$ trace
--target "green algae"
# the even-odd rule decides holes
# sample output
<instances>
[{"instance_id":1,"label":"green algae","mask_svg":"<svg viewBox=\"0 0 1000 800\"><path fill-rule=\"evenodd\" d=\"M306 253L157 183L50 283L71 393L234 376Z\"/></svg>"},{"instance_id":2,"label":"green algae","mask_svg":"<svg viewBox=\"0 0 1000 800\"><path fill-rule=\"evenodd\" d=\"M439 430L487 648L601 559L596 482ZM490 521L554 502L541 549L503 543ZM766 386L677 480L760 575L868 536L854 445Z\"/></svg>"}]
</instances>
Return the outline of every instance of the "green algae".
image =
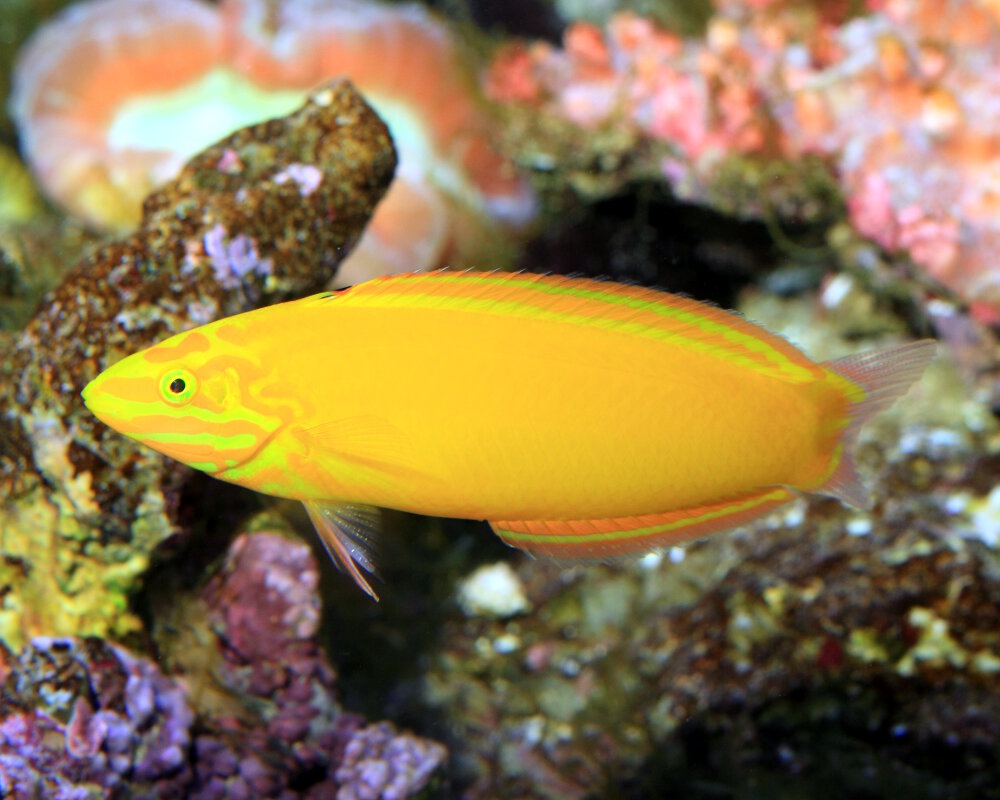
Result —
<instances>
[{"instance_id":1,"label":"green algae","mask_svg":"<svg viewBox=\"0 0 1000 800\"><path fill-rule=\"evenodd\" d=\"M909 612L907 622L919 632L919 638L896 665L896 669L904 676L911 676L916 673L918 663L931 667L949 666L962 671L969 663L969 655L951 634L947 620L938 617L930 608L914 607Z\"/></svg>"},{"instance_id":2,"label":"green algae","mask_svg":"<svg viewBox=\"0 0 1000 800\"><path fill-rule=\"evenodd\" d=\"M851 657L862 663L883 664L890 660L888 649L878 631L868 628L858 628L851 631L846 646L846 652Z\"/></svg>"},{"instance_id":3,"label":"green algae","mask_svg":"<svg viewBox=\"0 0 1000 800\"><path fill-rule=\"evenodd\" d=\"M638 589L633 579L624 576L619 580L612 580L602 583L596 591L581 593L580 601L581 607L581 631L588 635L595 635L610 630L621 630L627 627L630 614L634 608Z\"/></svg>"},{"instance_id":4,"label":"green algae","mask_svg":"<svg viewBox=\"0 0 1000 800\"><path fill-rule=\"evenodd\" d=\"M581 20L602 24L614 13L627 11L654 20L660 25L681 35L690 36L701 34L713 12L712 3L702 0L555 0L555 5L564 19L575 21Z\"/></svg>"},{"instance_id":5,"label":"green algae","mask_svg":"<svg viewBox=\"0 0 1000 800\"><path fill-rule=\"evenodd\" d=\"M42 213L44 205L27 168L12 149L0 144L0 225L6 225L27 222Z\"/></svg>"},{"instance_id":6,"label":"green algae","mask_svg":"<svg viewBox=\"0 0 1000 800\"><path fill-rule=\"evenodd\" d=\"M0 638L12 648L19 649L33 636L85 632L124 641L141 629L140 620L129 611L131 594L148 566L150 543L139 537L129 546L115 545L104 547L93 540L93 527L78 520L67 495L38 489L7 506L0 528L0 546L5 554L0 566L0 581L6 588L0 603Z\"/></svg>"},{"instance_id":7,"label":"green algae","mask_svg":"<svg viewBox=\"0 0 1000 800\"><path fill-rule=\"evenodd\" d=\"M705 202L726 216L759 218L766 221L772 234L788 254L799 258L820 255L825 246L820 239L818 244L803 244L793 241L781 228L782 220L793 221L796 227L817 226L824 230L843 216L844 208L841 192L829 165L820 158L778 159L754 155L729 155L720 161L704 179Z\"/></svg>"}]
</instances>

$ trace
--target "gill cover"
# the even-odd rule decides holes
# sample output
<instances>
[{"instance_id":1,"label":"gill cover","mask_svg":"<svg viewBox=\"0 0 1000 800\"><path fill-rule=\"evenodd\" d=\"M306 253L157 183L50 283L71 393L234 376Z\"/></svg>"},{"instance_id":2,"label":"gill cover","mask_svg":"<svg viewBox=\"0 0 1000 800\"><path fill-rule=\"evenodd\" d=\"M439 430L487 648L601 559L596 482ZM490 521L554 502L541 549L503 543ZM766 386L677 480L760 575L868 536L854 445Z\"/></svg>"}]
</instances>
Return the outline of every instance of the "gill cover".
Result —
<instances>
[{"instance_id":1,"label":"gill cover","mask_svg":"<svg viewBox=\"0 0 1000 800\"><path fill-rule=\"evenodd\" d=\"M247 388L251 383L260 386L261 368L231 346L202 330L182 333L144 351L129 356L107 369L87 385L82 394L86 406L108 426L162 453L206 472L217 473L243 463L254 456L281 424L281 418L252 400Z\"/></svg>"}]
</instances>

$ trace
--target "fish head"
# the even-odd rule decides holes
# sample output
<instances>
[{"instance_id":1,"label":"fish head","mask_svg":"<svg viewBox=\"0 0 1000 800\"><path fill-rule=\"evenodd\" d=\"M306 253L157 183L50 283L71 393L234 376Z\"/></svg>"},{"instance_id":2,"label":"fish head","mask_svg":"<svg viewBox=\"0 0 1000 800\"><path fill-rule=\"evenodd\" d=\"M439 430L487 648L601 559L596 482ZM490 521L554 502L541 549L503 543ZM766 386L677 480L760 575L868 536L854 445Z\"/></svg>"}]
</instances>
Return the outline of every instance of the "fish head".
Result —
<instances>
[{"instance_id":1,"label":"fish head","mask_svg":"<svg viewBox=\"0 0 1000 800\"><path fill-rule=\"evenodd\" d=\"M184 332L127 357L104 370L83 389L82 398L89 410L109 427L164 454L213 475L240 465L255 456L285 420L258 399L252 389L259 388L265 370L242 348L218 334L217 324Z\"/></svg>"}]
</instances>

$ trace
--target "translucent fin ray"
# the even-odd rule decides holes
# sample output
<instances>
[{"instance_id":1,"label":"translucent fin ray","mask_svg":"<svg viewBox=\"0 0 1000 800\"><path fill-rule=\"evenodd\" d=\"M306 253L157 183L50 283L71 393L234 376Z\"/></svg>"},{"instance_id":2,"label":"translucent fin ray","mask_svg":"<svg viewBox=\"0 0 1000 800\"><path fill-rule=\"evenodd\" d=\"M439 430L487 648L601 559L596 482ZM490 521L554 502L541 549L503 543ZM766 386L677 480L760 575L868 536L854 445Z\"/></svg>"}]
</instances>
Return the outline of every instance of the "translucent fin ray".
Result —
<instances>
[{"instance_id":1,"label":"translucent fin ray","mask_svg":"<svg viewBox=\"0 0 1000 800\"><path fill-rule=\"evenodd\" d=\"M877 415L891 406L917 381L936 354L936 342L932 340L921 340L897 346L849 356L826 363L825 366L857 385L864 391L864 397L850 408L850 421L842 437L840 445L841 453L839 463L830 478L816 491L833 496L849 505L860 508L870 508L872 504L871 495L860 480L853 460L852 453L862 428Z\"/></svg>"},{"instance_id":2,"label":"translucent fin ray","mask_svg":"<svg viewBox=\"0 0 1000 800\"><path fill-rule=\"evenodd\" d=\"M362 590L377 602L378 596L362 573L361 569L376 576L375 559L380 522L380 512L376 507L354 504L326 504L316 501L305 501L303 505L321 541L334 563L349 575Z\"/></svg>"}]
</instances>

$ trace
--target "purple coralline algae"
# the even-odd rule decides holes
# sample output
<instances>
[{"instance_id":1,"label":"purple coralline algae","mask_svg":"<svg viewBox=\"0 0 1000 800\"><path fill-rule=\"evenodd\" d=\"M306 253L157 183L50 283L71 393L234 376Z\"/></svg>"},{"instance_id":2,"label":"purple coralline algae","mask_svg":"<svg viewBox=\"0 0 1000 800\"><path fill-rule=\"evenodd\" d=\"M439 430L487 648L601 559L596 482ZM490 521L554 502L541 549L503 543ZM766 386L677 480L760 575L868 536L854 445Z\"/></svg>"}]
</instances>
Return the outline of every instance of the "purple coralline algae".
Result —
<instances>
[{"instance_id":1,"label":"purple coralline algae","mask_svg":"<svg viewBox=\"0 0 1000 800\"><path fill-rule=\"evenodd\" d=\"M445 751L441 745L409 734L400 734L389 723L377 723L358 730L350 737L344 750L343 759L335 774L337 781L343 788L338 792L337 800L399 800L411 796L415 787L423 787L442 762Z\"/></svg>"},{"instance_id":2,"label":"purple coralline algae","mask_svg":"<svg viewBox=\"0 0 1000 800\"><path fill-rule=\"evenodd\" d=\"M204 253L209 259L218 281L226 288L237 288L245 278L254 274L264 277L270 274L273 268L273 262L269 259L262 259L257 250L255 242L244 234L239 234L231 239L227 239L226 229L221 225L216 225L203 236ZM277 184L283 182L276 179Z\"/></svg>"},{"instance_id":3,"label":"purple coralline algae","mask_svg":"<svg viewBox=\"0 0 1000 800\"><path fill-rule=\"evenodd\" d=\"M446 749L438 743L397 731L389 722L367 726L361 716L343 711L334 694L336 675L316 638L320 619L317 564L308 546L270 529L236 538L221 568L196 595L178 604L175 597L163 599L173 606L174 616L160 625L158 639L205 708L212 709L205 732L195 738L196 800L212 800L236 797L298 797L291 787L307 787L306 797L366 798L410 797L422 790L445 762Z\"/></svg>"},{"instance_id":4,"label":"purple coralline algae","mask_svg":"<svg viewBox=\"0 0 1000 800\"><path fill-rule=\"evenodd\" d=\"M330 700L335 676L315 638L320 618L319 600L317 593L318 574L312 554L305 544L274 534L262 533L238 538L230 550L222 570L206 586L201 595L209 625L225 643L216 675L236 691L257 698L269 734L296 747L299 756L313 761L317 756L310 744L312 731L330 730L341 712Z\"/></svg>"},{"instance_id":5,"label":"purple coralline algae","mask_svg":"<svg viewBox=\"0 0 1000 800\"><path fill-rule=\"evenodd\" d=\"M41 797L68 800L110 797L180 798L192 775L189 758L193 717L182 685L164 675L148 660L136 657L121 648L95 639L66 639L38 637L11 663L0 697L0 796L18 800Z\"/></svg>"},{"instance_id":6,"label":"purple coralline algae","mask_svg":"<svg viewBox=\"0 0 1000 800\"><path fill-rule=\"evenodd\" d=\"M0 566L0 637L15 648L32 635L109 635L119 640L138 629L138 621L127 609L127 601L157 544L186 529L178 514L190 471L110 432L85 410L78 393L98 372L120 358L197 323L298 296L322 287L359 237L373 209L390 182L396 161L387 128L347 81L318 88L297 112L240 130L194 157L175 180L145 199L143 221L133 235L98 246L54 290L0 358L0 526L5 557ZM298 182L274 179L294 167L310 166L322 176L312 192L303 192Z\"/></svg>"},{"instance_id":7,"label":"purple coralline algae","mask_svg":"<svg viewBox=\"0 0 1000 800\"><path fill-rule=\"evenodd\" d=\"M398 730L388 722L370 723L340 707L335 691L335 674L316 639L319 620L318 569L308 546L278 533L267 531L238 536L220 567L196 595L173 602L181 613L170 624L201 625L191 640L169 639L163 658L176 666L177 677L167 677L156 664L102 640L36 637L17 657L0 650L0 796L18 800L41 797L68 800L139 797L203 800L324 800L400 800L425 792L446 761L446 749L438 743Z\"/></svg>"},{"instance_id":8,"label":"purple coralline algae","mask_svg":"<svg viewBox=\"0 0 1000 800\"><path fill-rule=\"evenodd\" d=\"M322 179L322 173L312 165L292 164L274 177L276 183L284 183L290 180L295 182L303 196L308 196L317 189Z\"/></svg>"}]
</instances>

